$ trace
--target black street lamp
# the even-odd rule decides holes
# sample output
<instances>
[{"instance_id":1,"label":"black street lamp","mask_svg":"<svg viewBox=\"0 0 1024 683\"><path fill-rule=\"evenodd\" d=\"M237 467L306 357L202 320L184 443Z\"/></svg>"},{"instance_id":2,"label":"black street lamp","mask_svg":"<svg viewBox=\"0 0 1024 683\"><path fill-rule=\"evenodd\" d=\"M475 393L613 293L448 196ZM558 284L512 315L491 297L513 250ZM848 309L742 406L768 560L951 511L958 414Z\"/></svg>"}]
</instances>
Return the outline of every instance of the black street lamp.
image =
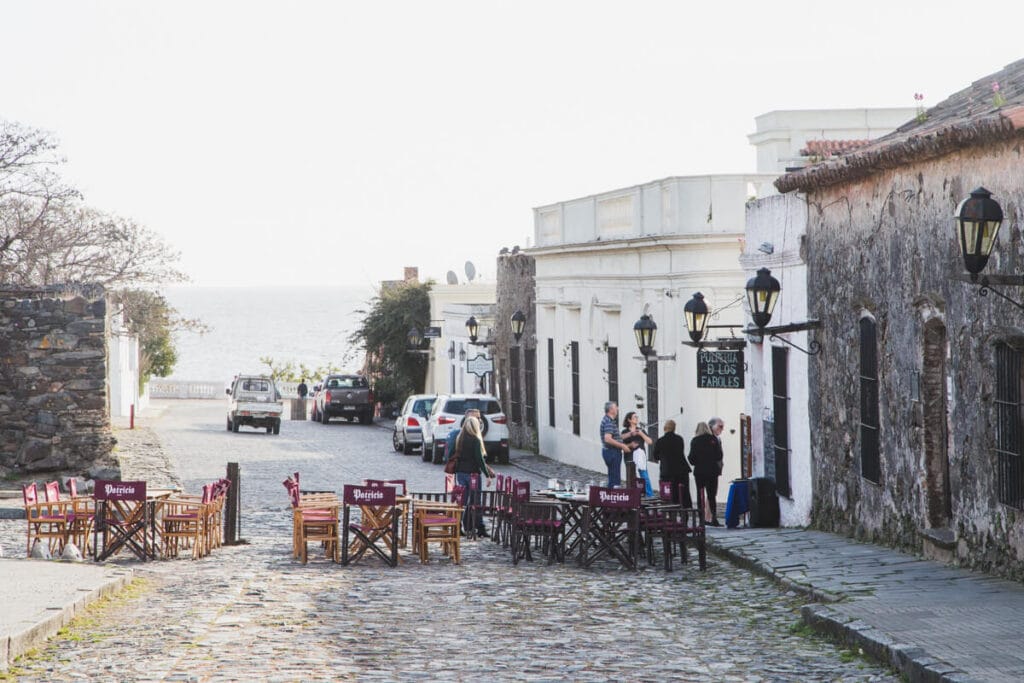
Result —
<instances>
[{"instance_id":1,"label":"black street lamp","mask_svg":"<svg viewBox=\"0 0 1024 683\"><path fill-rule=\"evenodd\" d=\"M470 317L465 323L471 343L475 343L478 337L479 325L474 315Z\"/></svg>"},{"instance_id":2,"label":"black street lamp","mask_svg":"<svg viewBox=\"0 0 1024 683\"><path fill-rule=\"evenodd\" d=\"M1003 213L1000 204L992 199L991 193L983 187L978 187L957 206L955 217L960 247L966 270L970 273L971 281L977 281L978 275L986 266L1003 219Z\"/></svg>"},{"instance_id":3,"label":"black street lamp","mask_svg":"<svg viewBox=\"0 0 1024 683\"><path fill-rule=\"evenodd\" d=\"M424 338L422 333L417 326L412 326L407 334L408 348L415 350L420 349Z\"/></svg>"},{"instance_id":4,"label":"black street lamp","mask_svg":"<svg viewBox=\"0 0 1024 683\"><path fill-rule=\"evenodd\" d=\"M510 323L511 325L511 330L517 343L519 342L525 329L526 317L524 313L520 310L516 310L511 317Z\"/></svg>"},{"instance_id":5,"label":"black street lamp","mask_svg":"<svg viewBox=\"0 0 1024 683\"><path fill-rule=\"evenodd\" d=\"M780 283L772 276L769 269L762 267L757 272L756 276L748 281L745 287L753 320L756 326L762 329L768 326L781 291Z\"/></svg>"},{"instance_id":6,"label":"black street lamp","mask_svg":"<svg viewBox=\"0 0 1024 683\"><path fill-rule=\"evenodd\" d=\"M695 292L692 297L684 306L684 317L687 330L692 341L699 344L704 337L706 331L708 320L708 308L704 300L704 295L700 292Z\"/></svg>"},{"instance_id":7,"label":"black street lamp","mask_svg":"<svg viewBox=\"0 0 1024 683\"><path fill-rule=\"evenodd\" d=\"M645 358L653 353L653 347L656 336L657 326L651 316L645 313L641 317L634 325L633 329L640 352Z\"/></svg>"}]
</instances>

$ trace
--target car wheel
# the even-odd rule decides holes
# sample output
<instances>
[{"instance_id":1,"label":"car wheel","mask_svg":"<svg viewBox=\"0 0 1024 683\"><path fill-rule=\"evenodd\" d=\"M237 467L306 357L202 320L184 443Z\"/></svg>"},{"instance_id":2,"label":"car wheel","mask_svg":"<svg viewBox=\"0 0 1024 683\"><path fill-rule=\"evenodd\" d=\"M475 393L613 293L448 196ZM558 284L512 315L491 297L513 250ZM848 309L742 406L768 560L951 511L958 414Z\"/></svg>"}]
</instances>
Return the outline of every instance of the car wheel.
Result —
<instances>
[{"instance_id":1,"label":"car wheel","mask_svg":"<svg viewBox=\"0 0 1024 683\"><path fill-rule=\"evenodd\" d=\"M268 426L267 428L266 426L266 433L269 435L273 433L273 428L272 426Z\"/></svg>"},{"instance_id":2,"label":"car wheel","mask_svg":"<svg viewBox=\"0 0 1024 683\"><path fill-rule=\"evenodd\" d=\"M274 424L273 429L273 434L275 435L279 435L280 433L280 421L278 421Z\"/></svg>"},{"instance_id":3,"label":"car wheel","mask_svg":"<svg viewBox=\"0 0 1024 683\"><path fill-rule=\"evenodd\" d=\"M226 421L226 430L230 432L232 429L232 424L231 419L229 416Z\"/></svg>"},{"instance_id":4,"label":"car wheel","mask_svg":"<svg viewBox=\"0 0 1024 683\"><path fill-rule=\"evenodd\" d=\"M432 446L432 459L433 464L443 464L443 455L441 450L437 441L435 440Z\"/></svg>"},{"instance_id":5,"label":"car wheel","mask_svg":"<svg viewBox=\"0 0 1024 683\"><path fill-rule=\"evenodd\" d=\"M327 425L328 424L330 419L328 415L326 410L325 410L320 413L321 423L325 425Z\"/></svg>"},{"instance_id":6,"label":"car wheel","mask_svg":"<svg viewBox=\"0 0 1024 683\"><path fill-rule=\"evenodd\" d=\"M398 438L398 430L393 428L393 435L392 442L394 451L398 451L402 449L402 446Z\"/></svg>"},{"instance_id":7,"label":"car wheel","mask_svg":"<svg viewBox=\"0 0 1024 683\"><path fill-rule=\"evenodd\" d=\"M360 417L360 423L364 425L372 424L373 420L373 416L371 412L368 411L363 413Z\"/></svg>"},{"instance_id":8,"label":"car wheel","mask_svg":"<svg viewBox=\"0 0 1024 683\"><path fill-rule=\"evenodd\" d=\"M428 448L425 443L422 446L422 453L421 457L422 461L426 462L430 462L432 459L432 447Z\"/></svg>"},{"instance_id":9,"label":"car wheel","mask_svg":"<svg viewBox=\"0 0 1024 683\"><path fill-rule=\"evenodd\" d=\"M403 442L402 450L403 454L407 455L411 455L414 449L412 445L407 441Z\"/></svg>"},{"instance_id":10,"label":"car wheel","mask_svg":"<svg viewBox=\"0 0 1024 683\"><path fill-rule=\"evenodd\" d=\"M239 432L240 425L238 421L234 420L232 423L232 431L236 433Z\"/></svg>"}]
</instances>

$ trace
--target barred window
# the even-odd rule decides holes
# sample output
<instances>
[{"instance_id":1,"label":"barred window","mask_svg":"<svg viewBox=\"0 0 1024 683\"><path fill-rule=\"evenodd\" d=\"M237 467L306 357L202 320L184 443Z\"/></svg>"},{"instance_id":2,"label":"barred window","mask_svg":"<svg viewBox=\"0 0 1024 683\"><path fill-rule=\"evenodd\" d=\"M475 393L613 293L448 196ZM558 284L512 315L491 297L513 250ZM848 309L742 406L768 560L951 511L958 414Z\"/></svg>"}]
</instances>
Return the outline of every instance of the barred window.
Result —
<instances>
[{"instance_id":1,"label":"barred window","mask_svg":"<svg viewBox=\"0 0 1024 683\"><path fill-rule=\"evenodd\" d=\"M555 408L555 374L554 369L555 365L554 354L554 340L550 337L547 341L547 351L548 397L549 421L549 426L556 427Z\"/></svg>"},{"instance_id":2,"label":"barred window","mask_svg":"<svg viewBox=\"0 0 1024 683\"><path fill-rule=\"evenodd\" d=\"M525 349L524 354L525 409L526 425L530 427L536 427L536 349Z\"/></svg>"},{"instance_id":3,"label":"barred window","mask_svg":"<svg viewBox=\"0 0 1024 683\"><path fill-rule=\"evenodd\" d=\"M618 364L617 347L607 347L607 361L608 365L607 369L608 387L608 401L618 403L619 397Z\"/></svg>"},{"instance_id":4,"label":"barred window","mask_svg":"<svg viewBox=\"0 0 1024 683\"><path fill-rule=\"evenodd\" d=\"M1024 435L1021 398L1022 394L1021 353L1004 342L995 345L996 359L996 394L995 401L997 413L996 443L998 496L1001 503L1017 508L1024 508L1024 469L1022 465L1022 435Z\"/></svg>"},{"instance_id":5,"label":"barred window","mask_svg":"<svg viewBox=\"0 0 1024 683\"><path fill-rule=\"evenodd\" d=\"M574 341L571 344L571 369L572 373L571 377L572 399L572 429L574 435L580 435L580 372L579 343Z\"/></svg>"},{"instance_id":6,"label":"barred window","mask_svg":"<svg viewBox=\"0 0 1024 683\"><path fill-rule=\"evenodd\" d=\"M860 434L861 476L875 483L880 483L879 397L877 351L877 327L874 319L864 316L860 321Z\"/></svg>"},{"instance_id":7,"label":"barred window","mask_svg":"<svg viewBox=\"0 0 1024 683\"><path fill-rule=\"evenodd\" d=\"M647 361L646 368L646 386L647 428L646 432L652 440L657 440L659 432L659 392L658 361Z\"/></svg>"},{"instance_id":8,"label":"barred window","mask_svg":"<svg viewBox=\"0 0 1024 683\"><path fill-rule=\"evenodd\" d=\"M520 347L514 346L509 349L509 375L510 389L509 393L510 417L513 424L520 424L522 421L522 411L520 373Z\"/></svg>"},{"instance_id":9,"label":"barred window","mask_svg":"<svg viewBox=\"0 0 1024 683\"><path fill-rule=\"evenodd\" d=\"M788 410L788 349L776 346L772 348L773 404L773 413L774 419L773 430L775 473L774 478L777 492L781 495L791 497L789 458L790 451L788 429L789 425Z\"/></svg>"}]
</instances>

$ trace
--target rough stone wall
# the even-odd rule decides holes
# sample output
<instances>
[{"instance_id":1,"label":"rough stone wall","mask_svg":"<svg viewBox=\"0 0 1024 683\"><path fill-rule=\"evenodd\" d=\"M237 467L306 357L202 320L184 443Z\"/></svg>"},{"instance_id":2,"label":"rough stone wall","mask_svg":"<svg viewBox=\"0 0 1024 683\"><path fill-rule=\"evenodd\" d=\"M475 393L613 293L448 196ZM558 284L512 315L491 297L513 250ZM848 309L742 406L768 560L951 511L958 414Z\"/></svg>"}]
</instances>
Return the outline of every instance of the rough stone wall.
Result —
<instances>
[{"instance_id":1,"label":"rough stone wall","mask_svg":"<svg viewBox=\"0 0 1024 683\"><path fill-rule=\"evenodd\" d=\"M812 432L815 473L814 525L869 540L921 550L923 531L934 526L936 501L943 501L934 476L943 469L933 458L942 445L941 417L928 419L925 403L936 400L934 339L947 339L948 476L951 510L949 525L956 537L955 559L965 565L1024 579L1024 512L999 503L997 485L994 343L1003 340L1024 340L1024 317L1016 308L994 296L978 297L978 287L957 279L964 273L952 219L957 204L980 184L991 190L1006 214L996 249L985 273L1024 274L1024 248L1021 237L1024 186L1021 182L1022 141L992 143L943 157L877 173L865 179L809 193L808 259L809 313L823 322L817 336L824 350L810 365ZM878 485L860 477L859 394L859 317L870 313L877 322L878 349L881 481ZM1020 299L1024 291L1013 287L1009 293Z\"/></svg>"},{"instance_id":2,"label":"rough stone wall","mask_svg":"<svg viewBox=\"0 0 1024 683\"><path fill-rule=\"evenodd\" d=\"M107 409L106 369L106 340L107 320L105 294L99 287L0 290L0 476L16 476L48 471L94 477L99 470L108 475L117 467L112 456L113 440Z\"/></svg>"},{"instance_id":3,"label":"rough stone wall","mask_svg":"<svg viewBox=\"0 0 1024 683\"><path fill-rule=\"evenodd\" d=\"M496 375L504 410L509 419L510 442L512 446L537 452L538 447L536 391L534 389L534 425L526 425L526 394L525 349L536 350L535 275L535 258L522 253L500 255L497 260L496 283L497 300L494 333L495 346L494 351ZM513 423L510 408L510 348L517 345L520 349L520 385L519 400L522 406L522 419L517 423ZM510 320L515 310L521 310L527 317L522 339L517 344L511 331ZM533 378L536 389L536 373Z\"/></svg>"}]
</instances>

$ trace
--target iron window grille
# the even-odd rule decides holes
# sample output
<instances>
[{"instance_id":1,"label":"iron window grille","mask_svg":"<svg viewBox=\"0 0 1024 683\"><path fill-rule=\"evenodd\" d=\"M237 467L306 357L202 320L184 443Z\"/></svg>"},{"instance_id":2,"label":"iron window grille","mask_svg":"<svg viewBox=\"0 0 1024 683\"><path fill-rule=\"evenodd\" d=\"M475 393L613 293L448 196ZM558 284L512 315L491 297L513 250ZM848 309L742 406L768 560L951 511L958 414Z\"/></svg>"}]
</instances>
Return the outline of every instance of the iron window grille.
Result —
<instances>
[{"instance_id":1,"label":"iron window grille","mask_svg":"<svg viewBox=\"0 0 1024 683\"><path fill-rule=\"evenodd\" d=\"M580 380L579 343L574 341L571 344L571 377L572 399L572 430L574 435L580 435Z\"/></svg>"},{"instance_id":2,"label":"iron window grille","mask_svg":"<svg viewBox=\"0 0 1024 683\"><path fill-rule=\"evenodd\" d=\"M653 440L657 440L658 436L658 426L659 416L658 412L659 396L658 362L655 360L647 361L646 368L646 384L647 434Z\"/></svg>"},{"instance_id":3,"label":"iron window grille","mask_svg":"<svg viewBox=\"0 0 1024 683\"><path fill-rule=\"evenodd\" d=\"M879 391L877 352L877 326L875 321L867 316L860 319L860 434L861 476L876 484L880 482Z\"/></svg>"},{"instance_id":4,"label":"iron window grille","mask_svg":"<svg viewBox=\"0 0 1024 683\"><path fill-rule=\"evenodd\" d=\"M530 427L536 427L536 350L531 348L524 351L525 412L526 424Z\"/></svg>"},{"instance_id":5,"label":"iron window grille","mask_svg":"<svg viewBox=\"0 0 1024 683\"><path fill-rule=\"evenodd\" d=\"M1022 421L1022 397L1021 352L1004 343L999 343L995 345L996 357L996 402L997 416L996 443L998 496L1001 503L1020 509L1024 507L1024 469L1022 465Z\"/></svg>"},{"instance_id":6,"label":"iron window grille","mask_svg":"<svg viewBox=\"0 0 1024 683\"><path fill-rule=\"evenodd\" d=\"M788 413L788 349L780 347L772 347L773 408L774 426L773 436L775 463L775 485L778 493L787 497L792 497L790 478L790 445L788 433L789 422Z\"/></svg>"},{"instance_id":7,"label":"iron window grille","mask_svg":"<svg viewBox=\"0 0 1024 683\"><path fill-rule=\"evenodd\" d=\"M556 427L555 406L555 370L554 347L554 340L550 337L547 341L547 352L548 362L547 366L548 382L548 399L549 421L549 427Z\"/></svg>"},{"instance_id":8,"label":"iron window grille","mask_svg":"<svg viewBox=\"0 0 1024 683\"><path fill-rule=\"evenodd\" d=\"M522 405L520 371L520 350L517 346L509 349L509 378L510 388L509 395L510 415L511 421L515 424L522 424Z\"/></svg>"},{"instance_id":9,"label":"iron window grille","mask_svg":"<svg viewBox=\"0 0 1024 683\"><path fill-rule=\"evenodd\" d=\"M608 401L618 403L619 398L618 362L617 347L607 347L607 361L608 365L607 369L608 385Z\"/></svg>"}]
</instances>

